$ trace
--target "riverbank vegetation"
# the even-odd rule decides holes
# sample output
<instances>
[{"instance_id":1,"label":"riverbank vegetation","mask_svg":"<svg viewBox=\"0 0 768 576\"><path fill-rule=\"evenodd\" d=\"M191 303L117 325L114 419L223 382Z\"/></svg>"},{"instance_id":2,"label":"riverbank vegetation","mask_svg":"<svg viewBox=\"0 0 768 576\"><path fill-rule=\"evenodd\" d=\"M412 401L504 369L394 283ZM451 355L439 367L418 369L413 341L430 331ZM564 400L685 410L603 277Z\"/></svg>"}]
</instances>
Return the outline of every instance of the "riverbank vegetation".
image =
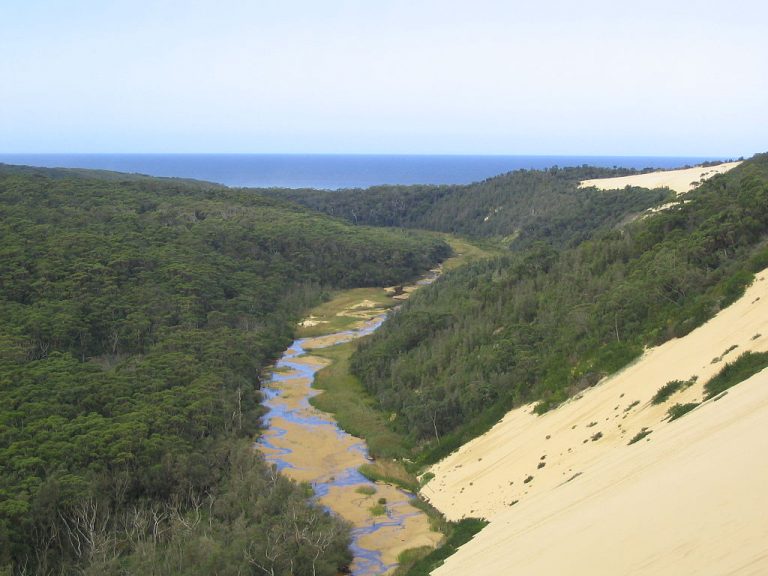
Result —
<instances>
[{"instance_id":1,"label":"riverbank vegetation","mask_svg":"<svg viewBox=\"0 0 768 576\"><path fill-rule=\"evenodd\" d=\"M358 378L349 373L349 358L357 345L357 341L322 349L314 350L312 354L331 360L331 364L323 369L316 375L313 387L323 392L310 400L311 405L325 412L332 414L341 428L350 434L365 439L369 451L376 459L383 458L397 459L409 456L410 448L405 437L392 429L387 420L386 415L379 410L374 399L364 388Z\"/></svg>"},{"instance_id":2,"label":"riverbank vegetation","mask_svg":"<svg viewBox=\"0 0 768 576\"><path fill-rule=\"evenodd\" d=\"M395 571L395 576L427 576L442 564L446 559L457 551L459 547L465 544L489 523L483 519L468 518L452 524L446 529L446 539L441 547L433 550L423 548L408 550L400 556L400 567Z\"/></svg>"},{"instance_id":3,"label":"riverbank vegetation","mask_svg":"<svg viewBox=\"0 0 768 576\"><path fill-rule=\"evenodd\" d=\"M0 569L14 573L61 574L233 574L256 570L298 570L330 575L349 560L347 526L307 502L307 490L272 473L248 446L260 423L259 373L290 343L299 316L333 289L403 283L436 264L451 251L445 243L431 236L357 227L255 194L182 181L74 171L0 168L0 418Z\"/></svg>"}]
</instances>

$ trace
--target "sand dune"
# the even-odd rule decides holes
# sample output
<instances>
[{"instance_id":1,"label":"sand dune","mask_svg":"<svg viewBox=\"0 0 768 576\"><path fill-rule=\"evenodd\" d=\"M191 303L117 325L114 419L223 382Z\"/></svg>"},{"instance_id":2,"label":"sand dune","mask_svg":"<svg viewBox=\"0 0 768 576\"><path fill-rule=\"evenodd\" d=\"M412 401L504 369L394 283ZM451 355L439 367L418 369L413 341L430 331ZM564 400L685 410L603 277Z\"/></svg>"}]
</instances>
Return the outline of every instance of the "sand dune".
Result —
<instances>
[{"instance_id":1,"label":"sand dune","mask_svg":"<svg viewBox=\"0 0 768 576\"><path fill-rule=\"evenodd\" d=\"M679 193L684 193L693 189L701 182L717 174L725 173L738 165L742 162L730 162L710 167L697 167L686 169L662 171L623 177L595 179L582 181L579 187L588 187L593 186L601 190L623 189L627 186L637 186L652 189L656 188L667 187Z\"/></svg>"},{"instance_id":2,"label":"sand dune","mask_svg":"<svg viewBox=\"0 0 768 576\"><path fill-rule=\"evenodd\" d=\"M689 335L649 350L634 364L550 413L536 417L528 406L512 411L488 433L469 443L431 469L434 477L421 492L451 520L471 515L488 518L492 523L435 574L508 574L564 574L697 573L724 574L739 568L738 563L755 561L768 574L768 545L768 521L761 518L767 502L755 487L768 481L768 468L759 455L765 454L768 404L768 374L759 375L749 386L744 383L716 402L710 401L671 424L664 419L669 405L702 400L703 384L727 362L747 350L768 351L768 270L761 272L741 299ZM674 379L686 380L697 375L696 383L659 406L651 405L650 399L663 384ZM647 438L628 447L628 440L645 427L653 431ZM689 568L699 561L700 572Z\"/></svg>"},{"instance_id":3,"label":"sand dune","mask_svg":"<svg viewBox=\"0 0 768 576\"><path fill-rule=\"evenodd\" d=\"M703 406L656 433L652 441L617 450L571 482L506 510L432 574L436 576L497 575L634 575L760 575L768 573L768 466L764 458L768 451L768 369L732 389L726 397Z\"/></svg>"}]
</instances>

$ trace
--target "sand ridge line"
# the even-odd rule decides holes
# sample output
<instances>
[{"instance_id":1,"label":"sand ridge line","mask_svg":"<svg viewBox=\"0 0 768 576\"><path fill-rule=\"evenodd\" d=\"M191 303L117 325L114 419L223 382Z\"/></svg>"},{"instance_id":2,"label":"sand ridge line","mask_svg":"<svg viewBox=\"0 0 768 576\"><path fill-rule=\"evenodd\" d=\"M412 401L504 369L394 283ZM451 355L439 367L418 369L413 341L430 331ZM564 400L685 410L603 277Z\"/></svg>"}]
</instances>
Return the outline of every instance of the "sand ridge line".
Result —
<instances>
[{"instance_id":1,"label":"sand ridge line","mask_svg":"<svg viewBox=\"0 0 768 576\"><path fill-rule=\"evenodd\" d=\"M683 194L692 190L704 181L718 174L725 173L742 163L738 162L730 162L708 167L701 166L685 169L662 171L620 177L592 179L581 181L578 187L583 188L593 186L600 190L619 190L629 186L634 186L652 189L667 187L679 194Z\"/></svg>"}]
</instances>

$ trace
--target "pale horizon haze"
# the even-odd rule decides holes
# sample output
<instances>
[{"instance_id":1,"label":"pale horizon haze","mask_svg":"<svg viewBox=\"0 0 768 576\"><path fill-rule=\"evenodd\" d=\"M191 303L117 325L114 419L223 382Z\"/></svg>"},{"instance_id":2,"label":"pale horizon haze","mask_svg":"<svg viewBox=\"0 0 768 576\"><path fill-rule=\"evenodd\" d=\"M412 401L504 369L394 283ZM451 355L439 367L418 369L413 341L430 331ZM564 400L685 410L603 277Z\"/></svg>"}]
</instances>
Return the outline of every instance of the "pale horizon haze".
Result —
<instances>
[{"instance_id":1,"label":"pale horizon haze","mask_svg":"<svg viewBox=\"0 0 768 576\"><path fill-rule=\"evenodd\" d=\"M386 2L271 0L170 1L3 0L0 13L0 153L262 153L671 155L738 157L768 150L768 4L763 2L659 1L620 3L597 0L539 2L396 0Z\"/></svg>"}]
</instances>

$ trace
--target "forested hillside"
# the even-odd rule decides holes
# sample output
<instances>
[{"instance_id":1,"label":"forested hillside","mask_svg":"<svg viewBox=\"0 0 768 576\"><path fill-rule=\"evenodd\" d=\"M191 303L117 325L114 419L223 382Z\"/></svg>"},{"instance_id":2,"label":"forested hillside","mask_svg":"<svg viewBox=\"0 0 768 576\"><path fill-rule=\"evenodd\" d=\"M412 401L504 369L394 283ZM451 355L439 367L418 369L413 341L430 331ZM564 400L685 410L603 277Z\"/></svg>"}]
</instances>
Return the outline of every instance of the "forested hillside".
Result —
<instances>
[{"instance_id":1,"label":"forested hillside","mask_svg":"<svg viewBox=\"0 0 768 576\"><path fill-rule=\"evenodd\" d=\"M559 251L544 243L502 258L474 263L450 273L420 292L352 357L352 369L401 429L418 439L434 442L428 460L447 453L472 435L494 423L509 407L540 399L538 410L545 410L638 357L644 347L687 333L740 295L755 271L768 266L768 154L755 157L727 174L713 178L686 197L686 203L620 228L603 232L576 247Z\"/></svg>"},{"instance_id":2,"label":"forested hillside","mask_svg":"<svg viewBox=\"0 0 768 576\"><path fill-rule=\"evenodd\" d=\"M545 241L557 247L574 245L590 236L594 231L613 227L631 215L656 205L669 197L668 192L633 188L613 193L577 187L583 179L627 175L635 172L629 169L575 168L553 168L549 170L520 170L464 186L383 186L362 190L345 190L333 192L308 190L272 190L267 193L276 197L289 199L309 207L359 224L428 229L481 238L494 237L502 238L506 244L518 249L530 246L534 241Z\"/></svg>"},{"instance_id":3,"label":"forested hillside","mask_svg":"<svg viewBox=\"0 0 768 576\"><path fill-rule=\"evenodd\" d=\"M264 571L333 574L349 560L347 526L306 501L306 491L269 470L249 446L259 427L259 374L291 340L291 330L299 314L331 288L392 284L412 278L447 255L449 247L433 237L352 226L260 195L183 181L0 166L0 523L0 574L238 574Z\"/></svg>"}]
</instances>

